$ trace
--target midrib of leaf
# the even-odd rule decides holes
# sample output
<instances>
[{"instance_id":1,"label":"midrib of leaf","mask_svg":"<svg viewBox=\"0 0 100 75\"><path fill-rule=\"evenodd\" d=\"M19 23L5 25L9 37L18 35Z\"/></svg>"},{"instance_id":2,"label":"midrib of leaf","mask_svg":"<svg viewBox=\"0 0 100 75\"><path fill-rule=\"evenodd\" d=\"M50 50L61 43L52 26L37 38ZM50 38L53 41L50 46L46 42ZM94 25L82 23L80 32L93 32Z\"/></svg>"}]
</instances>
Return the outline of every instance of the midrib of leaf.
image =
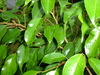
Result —
<instances>
[{"instance_id":1,"label":"midrib of leaf","mask_svg":"<svg viewBox=\"0 0 100 75\"><path fill-rule=\"evenodd\" d=\"M11 60L9 67L10 68L6 71L9 72L9 70L10 70L13 58L8 59ZM9 73L6 74L9 75ZM8 61L8 63L9 63L9 62Z\"/></svg>"},{"instance_id":2,"label":"midrib of leaf","mask_svg":"<svg viewBox=\"0 0 100 75\"><path fill-rule=\"evenodd\" d=\"M91 59L91 63L92 62L95 67L97 65L93 62L92 61ZM98 72L100 71L98 70L97 68Z\"/></svg>"},{"instance_id":3,"label":"midrib of leaf","mask_svg":"<svg viewBox=\"0 0 100 75\"><path fill-rule=\"evenodd\" d=\"M74 75L75 72L79 62L80 62L81 56L83 55L80 55L79 60L78 58L77 63L74 71L73 74Z\"/></svg>"}]
</instances>

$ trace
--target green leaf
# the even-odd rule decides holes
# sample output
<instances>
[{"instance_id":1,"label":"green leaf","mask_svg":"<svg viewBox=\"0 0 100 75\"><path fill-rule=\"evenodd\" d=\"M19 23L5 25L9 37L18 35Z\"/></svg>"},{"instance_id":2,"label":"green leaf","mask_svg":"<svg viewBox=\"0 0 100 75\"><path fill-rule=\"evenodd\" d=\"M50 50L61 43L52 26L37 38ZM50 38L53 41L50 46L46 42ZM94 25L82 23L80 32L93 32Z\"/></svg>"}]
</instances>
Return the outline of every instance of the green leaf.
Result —
<instances>
[{"instance_id":1,"label":"green leaf","mask_svg":"<svg viewBox=\"0 0 100 75\"><path fill-rule=\"evenodd\" d=\"M96 73L98 75L100 74L100 66L99 68L100 64L100 60L95 58L89 58L88 60L90 65L92 68Z\"/></svg>"},{"instance_id":2,"label":"green leaf","mask_svg":"<svg viewBox=\"0 0 100 75\"><path fill-rule=\"evenodd\" d=\"M84 70L86 65L86 62L84 56L81 54L77 54L73 56L65 63L63 70L62 75L83 75L84 74Z\"/></svg>"},{"instance_id":3,"label":"green leaf","mask_svg":"<svg viewBox=\"0 0 100 75\"><path fill-rule=\"evenodd\" d=\"M63 27L59 25L55 25L54 29L55 27L54 31L55 30L54 34L54 38L55 38L58 44L59 47L64 41L65 36L64 29Z\"/></svg>"},{"instance_id":4,"label":"green leaf","mask_svg":"<svg viewBox=\"0 0 100 75\"><path fill-rule=\"evenodd\" d=\"M6 59L6 60L1 70L1 75L14 75L17 70L17 65L16 58L16 54L10 54Z\"/></svg>"},{"instance_id":5,"label":"green leaf","mask_svg":"<svg viewBox=\"0 0 100 75\"><path fill-rule=\"evenodd\" d=\"M62 15L62 14L64 10L64 9L68 3L68 0L58 0L58 1L60 5L60 15Z\"/></svg>"},{"instance_id":6,"label":"green leaf","mask_svg":"<svg viewBox=\"0 0 100 75\"><path fill-rule=\"evenodd\" d=\"M5 44L1 45L0 46L0 61L6 57L7 53L7 49Z\"/></svg>"},{"instance_id":7,"label":"green leaf","mask_svg":"<svg viewBox=\"0 0 100 75\"><path fill-rule=\"evenodd\" d=\"M97 54L97 50L100 45L100 29L99 31L100 28L96 29L98 28L93 29L90 33L89 36L86 40L85 45L85 51L86 55L90 58L91 57L95 57Z\"/></svg>"},{"instance_id":8,"label":"green leaf","mask_svg":"<svg viewBox=\"0 0 100 75\"><path fill-rule=\"evenodd\" d=\"M95 71L97 75L100 75L100 60L95 58L89 58L88 60L90 65L94 71Z\"/></svg>"},{"instance_id":9,"label":"green leaf","mask_svg":"<svg viewBox=\"0 0 100 75\"><path fill-rule=\"evenodd\" d=\"M35 31L37 27L39 24L38 24L41 19L42 18L36 18L32 20L29 22L29 23L24 35L25 43L26 41L27 45L30 45L33 41L34 43L35 37Z\"/></svg>"},{"instance_id":10,"label":"green leaf","mask_svg":"<svg viewBox=\"0 0 100 75\"><path fill-rule=\"evenodd\" d=\"M6 32L8 30L6 29L6 25L0 25L0 41Z\"/></svg>"},{"instance_id":11,"label":"green leaf","mask_svg":"<svg viewBox=\"0 0 100 75\"><path fill-rule=\"evenodd\" d=\"M54 70L49 72L45 75L58 75L60 74L56 71L58 70Z\"/></svg>"},{"instance_id":12,"label":"green leaf","mask_svg":"<svg viewBox=\"0 0 100 75\"><path fill-rule=\"evenodd\" d=\"M29 5L27 4L33 0L25 0L25 5L23 6Z\"/></svg>"},{"instance_id":13,"label":"green leaf","mask_svg":"<svg viewBox=\"0 0 100 75\"><path fill-rule=\"evenodd\" d=\"M22 68L24 63L27 62L27 61L29 57L29 51L30 49L29 48L24 46L25 45L20 45L17 51L17 62L19 66L21 72L22 72Z\"/></svg>"},{"instance_id":14,"label":"green leaf","mask_svg":"<svg viewBox=\"0 0 100 75\"><path fill-rule=\"evenodd\" d=\"M20 30L16 28L14 29L8 29L8 30L4 36L2 40L3 43L14 43L19 35L20 35Z\"/></svg>"},{"instance_id":15,"label":"green leaf","mask_svg":"<svg viewBox=\"0 0 100 75\"><path fill-rule=\"evenodd\" d=\"M92 23L93 23L94 26L96 26L96 21L95 23L96 19L100 18L100 9L99 4L100 6L100 1L98 0L84 0L86 10L90 18Z\"/></svg>"},{"instance_id":16,"label":"green leaf","mask_svg":"<svg viewBox=\"0 0 100 75\"><path fill-rule=\"evenodd\" d=\"M41 3L45 13L47 14L51 13L49 12L52 11L53 8L55 3L55 0L41 0Z\"/></svg>"},{"instance_id":17,"label":"green leaf","mask_svg":"<svg viewBox=\"0 0 100 75\"><path fill-rule=\"evenodd\" d=\"M89 28L89 27L86 22L83 22L81 29L82 35L81 43L82 41L83 43L84 37L84 36L86 32Z\"/></svg>"},{"instance_id":18,"label":"green leaf","mask_svg":"<svg viewBox=\"0 0 100 75\"><path fill-rule=\"evenodd\" d=\"M10 11L6 11L2 13L1 14L1 18L4 20L17 19L17 16L11 12Z\"/></svg>"},{"instance_id":19,"label":"green leaf","mask_svg":"<svg viewBox=\"0 0 100 75\"><path fill-rule=\"evenodd\" d=\"M37 75L38 72L33 70L31 70L26 72L22 75Z\"/></svg>"},{"instance_id":20,"label":"green leaf","mask_svg":"<svg viewBox=\"0 0 100 75\"><path fill-rule=\"evenodd\" d=\"M45 40L42 38L38 38L34 41L36 42L31 46L36 46L37 47L41 46L45 44Z\"/></svg>"},{"instance_id":21,"label":"green leaf","mask_svg":"<svg viewBox=\"0 0 100 75\"><path fill-rule=\"evenodd\" d=\"M64 13L64 22L67 23L69 19L76 15L79 15L82 11L82 10L81 6L83 2L78 2L74 4L73 4L71 8L66 10Z\"/></svg>"},{"instance_id":22,"label":"green leaf","mask_svg":"<svg viewBox=\"0 0 100 75\"><path fill-rule=\"evenodd\" d=\"M44 29L44 35L47 39L49 43L51 43L53 39L54 33L54 26L46 26Z\"/></svg>"},{"instance_id":23,"label":"green leaf","mask_svg":"<svg viewBox=\"0 0 100 75\"><path fill-rule=\"evenodd\" d=\"M44 56L42 60L42 62L49 64L51 64L55 62L59 62L66 59L66 57L62 54L58 52L52 52L54 53L50 53Z\"/></svg>"},{"instance_id":24,"label":"green leaf","mask_svg":"<svg viewBox=\"0 0 100 75\"><path fill-rule=\"evenodd\" d=\"M38 62L38 54L37 56L39 48L33 48L30 50L29 57L29 58L26 65L27 65L27 69L29 70L33 70L34 68L32 67L37 66Z\"/></svg>"},{"instance_id":25,"label":"green leaf","mask_svg":"<svg viewBox=\"0 0 100 75\"><path fill-rule=\"evenodd\" d=\"M53 41L47 45L45 50L45 54L51 53L55 51L57 47L55 42Z\"/></svg>"},{"instance_id":26,"label":"green leaf","mask_svg":"<svg viewBox=\"0 0 100 75\"><path fill-rule=\"evenodd\" d=\"M41 18L42 16L42 12L41 14L42 7L40 7L38 2L37 1L34 5L34 7L32 9L32 19L37 18Z\"/></svg>"},{"instance_id":27,"label":"green leaf","mask_svg":"<svg viewBox=\"0 0 100 75\"><path fill-rule=\"evenodd\" d=\"M23 5L25 1L26 0L17 0L16 5L19 6Z\"/></svg>"},{"instance_id":28,"label":"green leaf","mask_svg":"<svg viewBox=\"0 0 100 75\"><path fill-rule=\"evenodd\" d=\"M75 52L74 46L73 42L70 42L65 45L63 50L62 51L63 54L66 55L67 58L70 58Z\"/></svg>"},{"instance_id":29,"label":"green leaf","mask_svg":"<svg viewBox=\"0 0 100 75\"><path fill-rule=\"evenodd\" d=\"M62 6L66 6L66 5L68 2L68 0L58 0L58 1L61 7Z\"/></svg>"},{"instance_id":30,"label":"green leaf","mask_svg":"<svg viewBox=\"0 0 100 75\"><path fill-rule=\"evenodd\" d=\"M39 48L37 56L38 55L37 59L38 57L38 61L39 61L43 58L45 54L44 54L46 46L41 46L43 47Z\"/></svg>"},{"instance_id":31,"label":"green leaf","mask_svg":"<svg viewBox=\"0 0 100 75\"><path fill-rule=\"evenodd\" d=\"M58 66L58 63L54 63L56 64L51 64L47 66L46 66L45 70L47 70Z\"/></svg>"},{"instance_id":32,"label":"green leaf","mask_svg":"<svg viewBox=\"0 0 100 75\"><path fill-rule=\"evenodd\" d=\"M79 37L77 37L75 44L75 53L78 53L82 51L82 45L81 38Z\"/></svg>"}]
</instances>

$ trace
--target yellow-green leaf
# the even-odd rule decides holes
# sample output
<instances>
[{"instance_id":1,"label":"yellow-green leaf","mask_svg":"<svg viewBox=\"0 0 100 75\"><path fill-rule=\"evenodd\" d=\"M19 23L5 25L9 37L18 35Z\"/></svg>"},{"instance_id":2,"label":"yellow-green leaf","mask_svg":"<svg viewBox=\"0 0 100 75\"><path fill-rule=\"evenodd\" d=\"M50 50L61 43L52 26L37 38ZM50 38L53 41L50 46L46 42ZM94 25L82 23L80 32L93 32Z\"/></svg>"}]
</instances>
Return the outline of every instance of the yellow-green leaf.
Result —
<instances>
[{"instance_id":1,"label":"yellow-green leaf","mask_svg":"<svg viewBox=\"0 0 100 75\"><path fill-rule=\"evenodd\" d=\"M41 0L41 3L45 13L47 14L51 13L49 12L52 11L53 8L55 3L55 0Z\"/></svg>"},{"instance_id":2,"label":"yellow-green leaf","mask_svg":"<svg viewBox=\"0 0 100 75\"><path fill-rule=\"evenodd\" d=\"M62 75L83 75L84 74L84 70L86 65L85 57L81 54L77 54L73 56L69 59L68 60L65 64L63 70Z\"/></svg>"}]
</instances>

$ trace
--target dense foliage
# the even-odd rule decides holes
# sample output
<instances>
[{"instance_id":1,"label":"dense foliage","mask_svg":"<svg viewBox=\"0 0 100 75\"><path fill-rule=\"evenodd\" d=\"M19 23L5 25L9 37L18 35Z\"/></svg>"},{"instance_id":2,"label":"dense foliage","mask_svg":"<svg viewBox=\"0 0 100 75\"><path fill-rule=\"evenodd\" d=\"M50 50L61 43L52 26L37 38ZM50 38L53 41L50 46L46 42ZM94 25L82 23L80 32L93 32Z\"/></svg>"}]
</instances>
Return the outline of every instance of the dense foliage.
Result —
<instances>
[{"instance_id":1,"label":"dense foliage","mask_svg":"<svg viewBox=\"0 0 100 75\"><path fill-rule=\"evenodd\" d=\"M100 59L99 61L100 55L100 9L99 4L100 6L100 0L17 0L16 5L16 6L10 9L6 7L6 0L0 0L0 74L3 75L93 75L100 75Z\"/></svg>"}]
</instances>

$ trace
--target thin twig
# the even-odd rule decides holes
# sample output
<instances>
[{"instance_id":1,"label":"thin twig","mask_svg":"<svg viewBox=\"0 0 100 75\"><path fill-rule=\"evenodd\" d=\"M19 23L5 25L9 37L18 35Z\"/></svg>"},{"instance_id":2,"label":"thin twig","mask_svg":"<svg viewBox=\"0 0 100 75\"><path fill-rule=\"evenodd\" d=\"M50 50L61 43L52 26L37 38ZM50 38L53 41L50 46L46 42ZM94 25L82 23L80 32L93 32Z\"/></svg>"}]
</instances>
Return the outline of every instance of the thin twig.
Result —
<instances>
[{"instance_id":1,"label":"thin twig","mask_svg":"<svg viewBox=\"0 0 100 75\"><path fill-rule=\"evenodd\" d=\"M15 21L13 19L12 21L15 25L17 28L17 25Z\"/></svg>"},{"instance_id":2,"label":"thin twig","mask_svg":"<svg viewBox=\"0 0 100 75\"><path fill-rule=\"evenodd\" d=\"M23 31L26 30L20 27L17 27Z\"/></svg>"},{"instance_id":3,"label":"thin twig","mask_svg":"<svg viewBox=\"0 0 100 75\"><path fill-rule=\"evenodd\" d=\"M0 23L1 24L3 24L15 26L19 26L25 28L26 28L24 25L15 23Z\"/></svg>"},{"instance_id":4,"label":"thin twig","mask_svg":"<svg viewBox=\"0 0 100 75\"><path fill-rule=\"evenodd\" d=\"M59 67L64 64L66 63L64 62L61 63L57 66L46 70L44 71L39 71L40 73L44 73L54 69Z\"/></svg>"},{"instance_id":5,"label":"thin twig","mask_svg":"<svg viewBox=\"0 0 100 75\"><path fill-rule=\"evenodd\" d=\"M7 26L7 29L14 28L16 27L14 26Z\"/></svg>"},{"instance_id":6,"label":"thin twig","mask_svg":"<svg viewBox=\"0 0 100 75\"><path fill-rule=\"evenodd\" d=\"M57 25L58 23L58 22L53 12L50 12L54 19L56 23Z\"/></svg>"},{"instance_id":7,"label":"thin twig","mask_svg":"<svg viewBox=\"0 0 100 75\"><path fill-rule=\"evenodd\" d=\"M68 42L68 40L66 38L64 39L67 44Z\"/></svg>"},{"instance_id":8,"label":"thin twig","mask_svg":"<svg viewBox=\"0 0 100 75\"><path fill-rule=\"evenodd\" d=\"M58 9L56 5L56 20L58 21L58 10L57 9Z\"/></svg>"},{"instance_id":9,"label":"thin twig","mask_svg":"<svg viewBox=\"0 0 100 75\"><path fill-rule=\"evenodd\" d=\"M2 10L0 10L0 12L5 12Z\"/></svg>"},{"instance_id":10,"label":"thin twig","mask_svg":"<svg viewBox=\"0 0 100 75\"><path fill-rule=\"evenodd\" d=\"M24 12L24 24L26 27L26 14Z\"/></svg>"},{"instance_id":11,"label":"thin twig","mask_svg":"<svg viewBox=\"0 0 100 75\"><path fill-rule=\"evenodd\" d=\"M50 24L54 26L54 24L48 19L46 19Z\"/></svg>"},{"instance_id":12,"label":"thin twig","mask_svg":"<svg viewBox=\"0 0 100 75\"><path fill-rule=\"evenodd\" d=\"M88 66L86 66L87 72L88 70L89 75L92 75L91 71L89 70Z\"/></svg>"}]
</instances>

